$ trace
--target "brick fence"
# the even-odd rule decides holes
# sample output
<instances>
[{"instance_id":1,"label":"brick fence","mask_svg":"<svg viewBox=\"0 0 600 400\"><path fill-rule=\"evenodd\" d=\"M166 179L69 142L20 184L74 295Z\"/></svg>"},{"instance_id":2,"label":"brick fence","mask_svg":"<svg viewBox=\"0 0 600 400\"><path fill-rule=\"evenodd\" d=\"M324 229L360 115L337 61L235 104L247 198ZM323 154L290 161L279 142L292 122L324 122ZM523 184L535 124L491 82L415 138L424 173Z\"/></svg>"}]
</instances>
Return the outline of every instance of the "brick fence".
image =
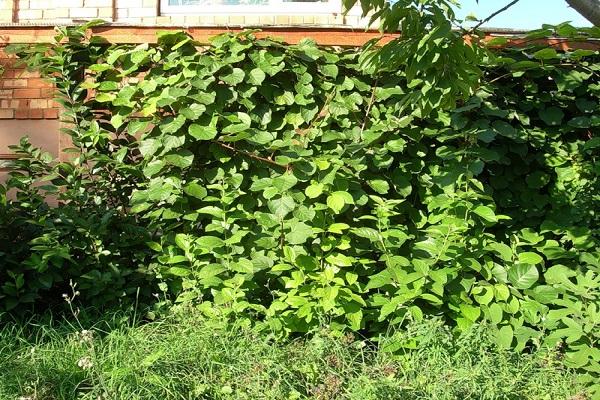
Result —
<instances>
[{"instance_id":1,"label":"brick fence","mask_svg":"<svg viewBox=\"0 0 600 400\"><path fill-rule=\"evenodd\" d=\"M58 105L53 100L53 90L52 85L39 77L39 75L14 66L14 60L3 52L3 50L0 46L0 63L4 70L0 80L0 119L54 119L58 118Z\"/></svg>"}]
</instances>

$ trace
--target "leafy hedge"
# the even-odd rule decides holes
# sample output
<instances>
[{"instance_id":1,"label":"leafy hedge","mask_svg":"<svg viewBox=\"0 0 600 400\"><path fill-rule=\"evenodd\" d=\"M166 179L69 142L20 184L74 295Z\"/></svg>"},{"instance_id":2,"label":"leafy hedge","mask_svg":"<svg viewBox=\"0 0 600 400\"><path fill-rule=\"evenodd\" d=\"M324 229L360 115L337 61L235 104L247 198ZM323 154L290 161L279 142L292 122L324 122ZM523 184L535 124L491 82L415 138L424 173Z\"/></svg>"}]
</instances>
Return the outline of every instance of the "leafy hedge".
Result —
<instances>
[{"instance_id":1,"label":"leafy hedge","mask_svg":"<svg viewBox=\"0 0 600 400\"><path fill-rule=\"evenodd\" d=\"M304 332L322 325L377 335L391 324L441 314L460 331L481 320L496 326L498 345L520 349L543 344L564 348L566 364L588 371L584 378L593 383L600 372L600 255L598 99L600 95L598 53L582 50L561 54L551 49L505 50L485 68L485 84L457 110L432 112L427 118L399 111L404 105L397 100L421 82L407 82L403 72L367 74L359 69L357 51L320 48L308 40L293 46L254 37L251 32L215 37L210 47L201 49L184 33L160 32L157 46L109 45L99 38L85 39L85 28L63 28L54 47L17 48L32 66L54 77L75 125L70 133L81 156L51 168L52 190L69 204L81 196L87 198L82 213L97 206L137 228L147 228L147 237L115 238L116 225L99 242L116 246L62 279L89 282L89 270L108 275L148 267L164 293L176 295L176 302L197 302L210 314L212 304L280 332ZM43 268L32 264L21 287L35 288L34 299L45 297L42 282L48 270L60 275L76 262L69 250L63 254L36 244L47 239L47 234L35 239L24 254L46 260ZM18 261L0 271L4 306L22 301L24 295L11 289L23 274ZM140 281L126 279L122 281L130 293ZM139 254L128 261L114 254ZM97 248L85 247L82 253L98 254Z\"/></svg>"}]
</instances>

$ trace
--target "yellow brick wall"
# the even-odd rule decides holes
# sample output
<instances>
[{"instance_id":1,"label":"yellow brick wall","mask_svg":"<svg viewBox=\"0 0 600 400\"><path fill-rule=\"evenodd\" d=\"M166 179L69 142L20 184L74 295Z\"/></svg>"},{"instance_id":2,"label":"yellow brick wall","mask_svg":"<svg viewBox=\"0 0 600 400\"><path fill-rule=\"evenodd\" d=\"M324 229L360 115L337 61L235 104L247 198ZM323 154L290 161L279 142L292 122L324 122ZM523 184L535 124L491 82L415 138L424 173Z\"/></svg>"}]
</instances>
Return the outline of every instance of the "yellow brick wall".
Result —
<instances>
[{"instance_id":1,"label":"yellow brick wall","mask_svg":"<svg viewBox=\"0 0 600 400\"><path fill-rule=\"evenodd\" d=\"M160 0L0 0L0 24L11 23L42 25L48 25L77 22L94 19L100 19L121 24L153 26L226 26L235 27L239 26L248 27L271 26L346 26L360 28L366 27L366 20L360 17L360 9L352 10L347 16L342 16L341 12L319 14L294 12L287 15L268 15L241 13L224 13L212 15L190 15L186 14L160 15Z\"/></svg>"},{"instance_id":2,"label":"yellow brick wall","mask_svg":"<svg viewBox=\"0 0 600 400\"><path fill-rule=\"evenodd\" d=\"M14 1L12 0L0 0L0 23L9 23L13 22L13 9Z\"/></svg>"},{"instance_id":3,"label":"yellow brick wall","mask_svg":"<svg viewBox=\"0 0 600 400\"><path fill-rule=\"evenodd\" d=\"M14 22L30 24L56 24L100 18L109 21L113 21L114 9L113 4L113 0L10 0L0 0L7 3L12 2L12 7L14 11L15 20Z\"/></svg>"}]
</instances>

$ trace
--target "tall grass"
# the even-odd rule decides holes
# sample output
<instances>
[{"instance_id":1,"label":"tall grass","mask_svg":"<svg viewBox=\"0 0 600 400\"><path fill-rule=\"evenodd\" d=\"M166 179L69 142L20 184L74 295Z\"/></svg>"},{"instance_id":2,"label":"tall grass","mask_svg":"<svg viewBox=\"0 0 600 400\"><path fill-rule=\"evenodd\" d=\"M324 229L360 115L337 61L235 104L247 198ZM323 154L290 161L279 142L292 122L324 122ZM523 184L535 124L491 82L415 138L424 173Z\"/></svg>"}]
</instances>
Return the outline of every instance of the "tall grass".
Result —
<instances>
[{"instance_id":1,"label":"tall grass","mask_svg":"<svg viewBox=\"0 0 600 400\"><path fill-rule=\"evenodd\" d=\"M497 349L490 340L485 327L476 327L457 339L440 322L433 320L411 326L382 338L377 345L352 335L336 337L325 330L301 339L281 341L236 323L202 319L197 313L191 311L183 315L145 324L131 324L127 315L115 314L105 320L80 324L67 321L47 321L43 324L4 323L0 331L0 399L42 400L71 399L322 399L586 399L585 395L574 374L561 368L555 353L541 351L524 355Z\"/></svg>"}]
</instances>

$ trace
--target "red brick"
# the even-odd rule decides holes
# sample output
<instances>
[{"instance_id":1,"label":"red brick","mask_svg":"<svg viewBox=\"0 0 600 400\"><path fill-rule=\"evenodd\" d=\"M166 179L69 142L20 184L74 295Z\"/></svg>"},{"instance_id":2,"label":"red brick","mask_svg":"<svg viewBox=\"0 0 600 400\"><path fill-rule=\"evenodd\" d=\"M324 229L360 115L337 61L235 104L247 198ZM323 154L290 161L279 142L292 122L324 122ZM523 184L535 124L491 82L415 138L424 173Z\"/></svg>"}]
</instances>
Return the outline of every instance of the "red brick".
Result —
<instances>
[{"instance_id":1,"label":"red brick","mask_svg":"<svg viewBox=\"0 0 600 400\"><path fill-rule=\"evenodd\" d=\"M42 79L34 78L32 78L27 80L27 87L30 88L52 88L52 84Z\"/></svg>"},{"instance_id":2,"label":"red brick","mask_svg":"<svg viewBox=\"0 0 600 400\"><path fill-rule=\"evenodd\" d=\"M30 108L39 109L44 109L49 108L48 101L47 99L31 99L30 104Z\"/></svg>"},{"instance_id":3,"label":"red brick","mask_svg":"<svg viewBox=\"0 0 600 400\"><path fill-rule=\"evenodd\" d=\"M14 89L14 98L20 98L18 99L27 98L31 99L34 98L40 98L40 89Z\"/></svg>"},{"instance_id":4,"label":"red brick","mask_svg":"<svg viewBox=\"0 0 600 400\"><path fill-rule=\"evenodd\" d=\"M43 109L44 118L47 119L57 119L58 117L58 109L45 109L44 111Z\"/></svg>"},{"instance_id":5,"label":"red brick","mask_svg":"<svg viewBox=\"0 0 600 400\"><path fill-rule=\"evenodd\" d=\"M18 108L19 104L19 101L17 100L0 100L0 109L13 109Z\"/></svg>"},{"instance_id":6,"label":"red brick","mask_svg":"<svg viewBox=\"0 0 600 400\"><path fill-rule=\"evenodd\" d=\"M13 90L11 89L9 90L0 90L0 99L12 99L13 97Z\"/></svg>"},{"instance_id":7,"label":"red brick","mask_svg":"<svg viewBox=\"0 0 600 400\"><path fill-rule=\"evenodd\" d=\"M0 119L13 119L14 117L14 110L10 109L0 109Z\"/></svg>"},{"instance_id":8,"label":"red brick","mask_svg":"<svg viewBox=\"0 0 600 400\"><path fill-rule=\"evenodd\" d=\"M26 79L2 79L4 80L0 80L0 82L4 88L23 88L28 86L28 83Z\"/></svg>"},{"instance_id":9,"label":"red brick","mask_svg":"<svg viewBox=\"0 0 600 400\"><path fill-rule=\"evenodd\" d=\"M15 78L16 74L16 71L7 67L4 68L6 68L3 74L2 73L2 78Z\"/></svg>"},{"instance_id":10,"label":"red brick","mask_svg":"<svg viewBox=\"0 0 600 400\"><path fill-rule=\"evenodd\" d=\"M38 98L54 98L55 96L55 92L54 88L46 88L40 90L40 97Z\"/></svg>"},{"instance_id":11,"label":"red brick","mask_svg":"<svg viewBox=\"0 0 600 400\"><path fill-rule=\"evenodd\" d=\"M15 114L15 118L18 119L28 119L29 117L29 109L17 109Z\"/></svg>"},{"instance_id":12,"label":"red brick","mask_svg":"<svg viewBox=\"0 0 600 400\"><path fill-rule=\"evenodd\" d=\"M17 76L21 78L39 78L39 73L38 73L34 71L28 71L24 69L21 69L18 74Z\"/></svg>"},{"instance_id":13,"label":"red brick","mask_svg":"<svg viewBox=\"0 0 600 400\"><path fill-rule=\"evenodd\" d=\"M30 109L29 112L29 118L32 119L42 119L44 116L44 110L40 109Z\"/></svg>"}]
</instances>

